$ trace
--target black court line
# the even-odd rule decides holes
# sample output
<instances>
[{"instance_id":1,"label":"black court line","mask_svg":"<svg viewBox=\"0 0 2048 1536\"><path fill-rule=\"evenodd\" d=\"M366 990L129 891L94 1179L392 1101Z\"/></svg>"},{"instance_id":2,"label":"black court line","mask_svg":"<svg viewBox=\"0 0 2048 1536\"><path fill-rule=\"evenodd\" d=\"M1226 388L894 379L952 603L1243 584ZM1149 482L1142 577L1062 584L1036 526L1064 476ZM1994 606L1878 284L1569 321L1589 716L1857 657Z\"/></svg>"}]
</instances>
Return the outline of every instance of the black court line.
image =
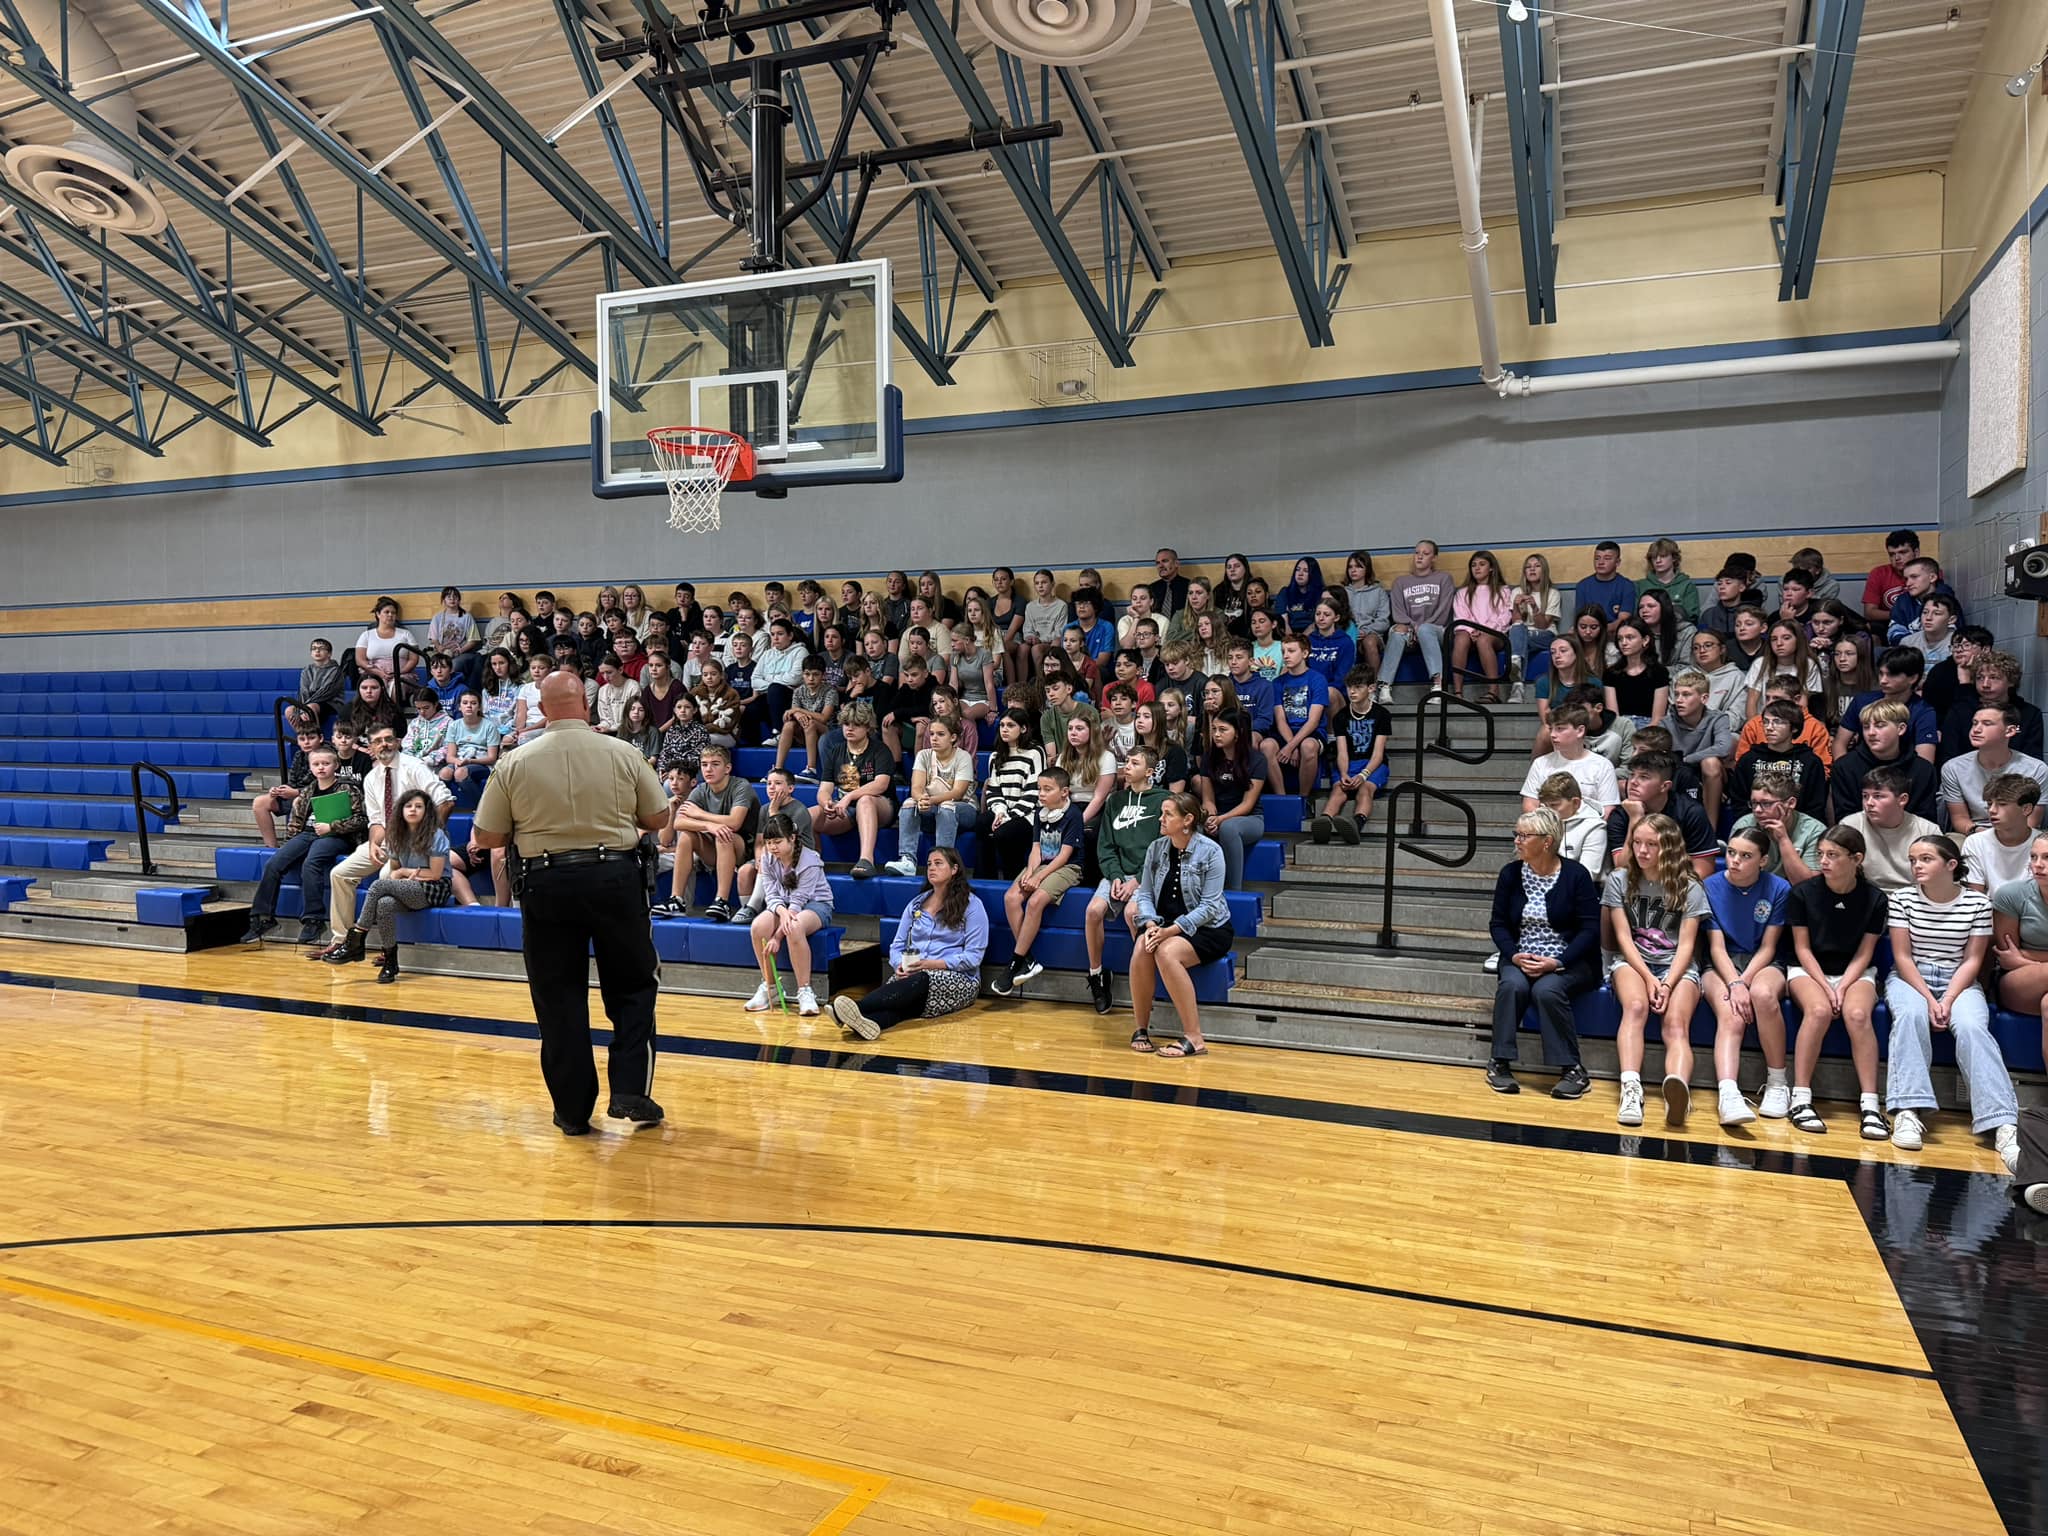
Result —
<instances>
[{"instance_id":1,"label":"black court line","mask_svg":"<svg viewBox=\"0 0 2048 1536\"><path fill-rule=\"evenodd\" d=\"M1201 1256L1101 1243L998 1233L819 1222L609 1218L474 1218L467 1219L294 1223L127 1232L0 1242L0 1253L124 1243L319 1233L547 1229L608 1229L788 1233L890 1237L1015 1247L1162 1263L1500 1317L1924 1381L1936 1380L1931 1370L1496 1303Z\"/></svg>"},{"instance_id":2,"label":"black court line","mask_svg":"<svg viewBox=\"0 0 2048 1536\"><path fill-rule=\"evenodd\" d=\"M1420 1113L1171 1083L798 1046L775 1046L671 1035L657 1041L663 1054L962 1082L1298 1120L1544 1150L1557 1150L1833 1180L1848 1187L2010 1536L2048 1536L2048 1417L2037 1410L2048 1395L2048 1273L2038 1258L2048 1225L2011 1201L2008 1181L1999 1176L1844 1157ZM0 971L0 985L511 1038L538 1039L536 1025L500 1019L275 998L151 984ZM1344 1286L1356 1283L1302 1278L1310 1283Z\"/></svg>"}]
</instances>

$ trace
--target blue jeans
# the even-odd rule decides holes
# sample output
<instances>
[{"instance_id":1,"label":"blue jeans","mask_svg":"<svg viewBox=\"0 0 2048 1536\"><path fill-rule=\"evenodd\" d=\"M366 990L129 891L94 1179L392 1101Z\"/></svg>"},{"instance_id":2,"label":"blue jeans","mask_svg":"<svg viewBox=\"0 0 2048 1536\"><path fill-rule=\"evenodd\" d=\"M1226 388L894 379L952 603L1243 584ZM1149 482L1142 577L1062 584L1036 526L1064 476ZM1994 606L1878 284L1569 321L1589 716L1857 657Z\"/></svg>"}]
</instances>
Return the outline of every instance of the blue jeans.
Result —
<instances>
[{"instance_id":1,"label":"blue jeans","mask_svg":"<svg viewBox=\"0 0 2048 1536\"><path fill-rule=\"evenodd\" d=\"M313 894L302 909L304 916L317 919L326 900L332 866L352 850L353 844L349 839L318 836L308 827L282 844L266 866L251 904L251 917L266 919L275 918L277 898L285 876L300 865L303 891Z\"/></svg>"},{"instance_id":2,"label":"blue jeans","mask_svg":"<svg viewBox=\"0 0 2048 1536\"><path fill-rule=\"evenodd\" d=\"M1955 999L1950 1011L1950 1029L1971 1109L1973 1132L1982 1134L2002 1125L2018 1124L2016 1093L1997 1041L1989 1031L1989 1005L1981 988L1973 986ZM1931 1026L1927 999L1895 973L1887 981L1885 995L1891 1018L1886 1102L1891 1111L1938 1109L1931 1081ZM1930 990L1939 995L1945 990L1953 972L1930 964L1919 969Z\"/></svg>"},{"instance_id":3,"label":"blue jeans","mask_svg":"<svg viewBox=\"0 0 2048 1536\"><path fill-rule=\"evenodd\" d=\"M1518 623L1509 626L1508 635L1510 653L1516 664L1516 676L1526 677L1528 659L1534 646L1540 644L1545 650L1556 637L1555 630L1536 630L1527 625Z\"/></svg>"},{"instance_id":4,"label":"blue jeans","mask_svg":"<svg viewBox=\"0 0 2048 1536\"><path fill-rule=\"evenodd\" d=\"M960 829L973 827L977 817L977 808L971 800L961 799L940 804L930 811L917 813L919 835L928 834L932 836L936 847L949 848L955 847Z\"/></svg>"},{"instance_id":5,"label":"blue jeans","mask_svg":"<svg viewBox=\"0 0 2048 1536\"><path fill-rule=\"evenodd\" d=\"M1443 643L1444 629L1440 626L1427 624L1412 625L1414 642L1419 644L1429 675L1434 679L1444 674ZM1380 670L1380 679L1389 684L1394 683L1410 637L1395 629L1389 632Z\"/></svg>"},{"instance_id":6,"label":"blue jeans","mask_svg":"<svg viewBox=\"0 0 2048 1536\"><path fill-rule=\"evenodd\" d=\"M1262 839L1265 828L1263 816L1255 811L1247 815L1235 817L1221 823L1213 837L1222 850L1226 870L1225 887L1229 890L1243 889L1245 850Z\"/></svg>"}]
</instances>

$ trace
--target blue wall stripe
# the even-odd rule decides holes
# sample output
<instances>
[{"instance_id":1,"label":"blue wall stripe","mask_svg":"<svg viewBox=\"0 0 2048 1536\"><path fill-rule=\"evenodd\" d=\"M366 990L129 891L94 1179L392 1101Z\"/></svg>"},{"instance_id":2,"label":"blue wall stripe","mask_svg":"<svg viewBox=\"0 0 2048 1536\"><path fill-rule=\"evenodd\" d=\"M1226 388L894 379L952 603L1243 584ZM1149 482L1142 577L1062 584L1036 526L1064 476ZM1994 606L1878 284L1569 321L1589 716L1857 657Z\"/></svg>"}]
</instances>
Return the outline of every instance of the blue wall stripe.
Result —
<instances>
[{"instance_id":1,"label":"blue wall stripe","mask_svg":"<svg viewBox=\"0 0 2048 1536\"><path fill-rule=\"evenodd\" d=\"M1477 367L1401 373L1085 405L928 418L905 423L906 436L1055 424L1478 385ZM461 455L244 473L113 486L26 492L0 496L0 509L141 495L158 495L511 465L588 460L588 444L575 444ZM1511 367L1535 377L1608 371L1615 369L1828 351L1947 338L1948 326L1940 325L1511 363Z\"/></svg>"}]
</instances>

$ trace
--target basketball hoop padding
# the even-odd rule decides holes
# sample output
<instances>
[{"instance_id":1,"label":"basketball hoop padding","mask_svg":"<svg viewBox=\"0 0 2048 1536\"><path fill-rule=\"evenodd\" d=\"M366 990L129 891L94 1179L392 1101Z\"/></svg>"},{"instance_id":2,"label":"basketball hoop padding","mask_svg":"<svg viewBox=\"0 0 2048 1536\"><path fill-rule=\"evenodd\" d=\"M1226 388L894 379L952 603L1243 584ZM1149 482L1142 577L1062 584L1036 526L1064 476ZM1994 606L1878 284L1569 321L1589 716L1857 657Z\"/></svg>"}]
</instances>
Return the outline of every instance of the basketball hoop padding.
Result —
<instances>
[{"instance_id":1,"label":"basketball hoop padding","mask_svg":"<svg viewBox=\"0 0 2048 1536\"><path fill-rule=\"evenodd\" d=\"M680 531L701 532L720 528L720 497L732 479L751 480L755 472L755 456L751 445L741 435L719 429L691 426L657 428L647 433L652 455L668 486L671 507L670 526Z\"/></svg>"}]
</instances>

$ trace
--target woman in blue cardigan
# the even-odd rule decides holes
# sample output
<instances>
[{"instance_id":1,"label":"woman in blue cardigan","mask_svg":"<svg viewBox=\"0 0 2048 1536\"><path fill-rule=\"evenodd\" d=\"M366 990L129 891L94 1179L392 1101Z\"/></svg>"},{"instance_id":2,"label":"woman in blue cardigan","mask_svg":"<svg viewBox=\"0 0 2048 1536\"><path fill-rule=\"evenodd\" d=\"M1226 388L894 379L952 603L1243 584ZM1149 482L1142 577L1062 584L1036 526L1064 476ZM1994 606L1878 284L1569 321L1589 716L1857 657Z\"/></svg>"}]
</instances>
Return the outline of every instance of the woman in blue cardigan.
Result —
<instances>
[{"instance_id":1,"label":"woman in blue cardigan","mask_svg":"<svg viewBox=\"0 0 2048 1536\"><path fill-rule=\"evenodd\" d=\"M1552 1097L1579 1099L1590 1089L1590 1078L1581 1064L1572 1001L1599 985L1600 899L1590 875L1578 861L1561 859L1562 824L1548 808L1522 814L1514 826L1518 857L1499 872L1489 929L1501 958L1494 1011L1492 1053L1486 1081L1495 1092L1511 1094L1521 1091L1514 1074L1519 1024L1533 999L1537 1011L1547 1065L1563 1070Z\"/></svg>"},{"instance_id":2,"label":"woman in blue cardigan","mask_svg":"<svg viewBox=\"0 0 2048 1536\"><path fill-rule=\"evenodd\" d=\"M934 848L926 859L926 884L900 916L890 948L891 978L858 1001L843 993L833 999L832 1010L841 1027L864 1040L876 1040L883 1029L912 1018L937 1018L966 1008L978 995L981 969L988 942L988 916L980 900L972 894L968 876L955 848Z\"/></svg>"}]
</instances>

